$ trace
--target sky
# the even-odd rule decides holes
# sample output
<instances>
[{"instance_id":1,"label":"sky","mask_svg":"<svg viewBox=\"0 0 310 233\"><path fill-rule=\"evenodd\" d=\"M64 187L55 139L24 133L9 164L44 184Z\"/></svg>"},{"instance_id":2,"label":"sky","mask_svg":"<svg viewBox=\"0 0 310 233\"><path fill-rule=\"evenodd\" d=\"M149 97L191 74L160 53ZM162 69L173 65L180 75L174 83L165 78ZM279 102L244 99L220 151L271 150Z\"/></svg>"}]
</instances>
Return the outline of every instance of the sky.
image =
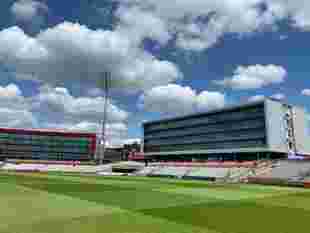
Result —
<instances>
[{"instance_id":1,"label":"sky","mask_svg":"<svg viewBox=\"0 0 310 233\"><path fill-rule=\"evenodd\" d=\"M173 1L161 0L72 0L61 1L40 0L0 0L0 127L35 128L52 128L80 131L99 132L104 107L103 74L108 71L111 79L109 95L107 137L109 145L116 145L141 139L142 133L141 124L145 121L212 110L226 106L271 97L293 104L305 107L306 111L310 111L310 68L309 64L310 52L309 44L310 36L310 2L306 0L177 0Z\"/></svg>"}]
</instances>

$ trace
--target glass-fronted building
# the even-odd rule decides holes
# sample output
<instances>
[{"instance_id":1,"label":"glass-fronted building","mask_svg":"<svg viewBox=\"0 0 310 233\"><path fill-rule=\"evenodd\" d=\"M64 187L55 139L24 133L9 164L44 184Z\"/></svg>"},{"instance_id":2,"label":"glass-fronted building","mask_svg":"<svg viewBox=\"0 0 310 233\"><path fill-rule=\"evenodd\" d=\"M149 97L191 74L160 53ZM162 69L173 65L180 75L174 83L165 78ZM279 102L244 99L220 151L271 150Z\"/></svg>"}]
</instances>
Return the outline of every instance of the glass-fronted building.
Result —
<instances>
[{"instance_id":1,"label":"glass-fronted building","mask_svg":"<svg viewBox=\"0 0 310 233\"><path fill-rule=\"evenodd\" d=\"M0 128L0 159L26 159L37 160L35 159L44 160L76 160L85 161L93 159L96 148L96 134L86 133L68 132L56 130L19 129L5 128Z\"/></svg>"},{"instance_id":2,"label":"glass-fronted building","mask_svg":"<svg viewBox=\"0 0 310 233\"><path fill-rule=\"evenodd\" d=\"M144 152L147 157L179 159L193 159L191 158L203 159L213 157L250 159L258 157L281 156L285 154L290 150L302 153L306 153L306 135L302 127L291 127L294 132L291 139L291 143L289 148L287 134L288 134L287 123L285 118L288 113L292 112L292 117L296 126L301 122L305 122L304 112L300 109L269 99L262 101L254 102L203 113L180 117L144 123L143 127L144 133Z\"/></svg>"}]
</instances>

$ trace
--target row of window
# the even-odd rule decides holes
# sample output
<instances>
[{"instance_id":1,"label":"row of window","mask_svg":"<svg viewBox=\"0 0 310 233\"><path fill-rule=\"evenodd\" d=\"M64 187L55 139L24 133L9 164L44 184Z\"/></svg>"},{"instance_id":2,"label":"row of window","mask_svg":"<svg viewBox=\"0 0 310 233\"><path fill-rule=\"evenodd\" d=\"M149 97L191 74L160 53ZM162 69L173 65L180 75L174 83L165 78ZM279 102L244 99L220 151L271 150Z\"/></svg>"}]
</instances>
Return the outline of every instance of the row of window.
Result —
<instances>
[{"instance_id":1,"label":"row of window","mask_svg":"<svg viewBox=\"0 0 310 233\"><path fill-rule=\"evenodd\" d=\"M18 148L21 150L29 148L35 148L40 150L44 149L45 150L70 150L68 151L75 150L90 150L93 148L90 146L81 146L77 145L71 146L65 145L67 146L54 146L50 145L34 144L24 144L6 143L1 143L0 141L0 148Z\"/></svg>"},{"instance_id":2,"label":"row of window","mask_svg":"<svg viewBox=\"0 0 310 233\"><path fill-rule=\"evenodd\" d=\"M88 153L76 152L78 153L70 152L61 152L43 151L24 151L12 150L9 150L5 151L0 151L1 152L0 154L2 157L5 156L11 157L9 156L13 155L17 155L26 157L41 156L60 156L58 155L65 156L75 156L73 157L90 156L91 154L92 153Z\"/></svg>"},{"instance_id":3,"label":"row of window","mask_svg":"<svg viewBox=\"0 0 310 233\"><path fill-rule=\"evenodd\" d=\"M9 145L5 146L1 145L0 148L4 151L8 150L27 151L49 151L54 152L52 151L59 152L72 152L85 153L92 150L89 149L91 148L84 148L74 147L68 148L50 147L31 146L21 146Z\"/></svg>"},{"instance_id":4,"label":"row of window","mask_svg":"<svg viewBox=\"0 0 310 233\"><path fill-rule=\"evenodd\" d=\"M93 157L91 155L85 154L75 154L77 155L71 154L66 154L68 155L62 154L37 154L33 153L25 154L21 154L14 152L12 152L8 154L0 154L0 157L2 157L14 159L23 158L32 159L51 160L89 160Z\"/></svg>"},{"instance_id":5,"label":"row of window","mask_svg":"<svg viewBox=\"0 0 310 233\"><path fill-rule=\"evenodd\" d=\"M220 142L231 141L247 139L254 139L261 138L265 137L265 133L263 128L262 130L249 131L229 133L222 133L212 134L193 136L175 138L161 139L155 139L145 140L144 144L147 145L161 145L182 144L199 143Z\"/></svg>"},{"instance_id":6,"label":"row of window","mask_svg":"<svg viewBox=\"0 0 310 233\"><path fill-rule=\"evenodd\" d=\"M180 129L165 131L154 132L149 134L147 134L143 137L146 139L154 138L173 137L179 136L194 135L199 135L203 133L205 134L208 133L227 132L227 135L231 133L227 131L237 131L247 129L251 129L262 128L266 125L264 119L253 119L255 120L250 120L242 121L236 124L229 123L225 123L206 126L193 127L184 129Z\"/></svg>"},{"instance_id":7,"label":"row of window","mask_svg":"<svg viewBox=\"0 0 310 233\"><path fill-rule=\"evenodd\" d=\"M59 146L88 146L92 143L88 142L70 141L62 141L56 142L58 141L42 140L26 140L6 138L0 138L0 143L4 144L6 143L15 144L19 144L26 145L30 144L34 145L35 144L40 145Z\"/></svg>"},{"instance_id":8,"label":"row of window","mask_svg":"<svg viewBox=\"0 0 310 233\"><path fill-rule=\"evenodd\" d=\"M4 133L0 133L0 138L14 139L19 140L34 140L53 141L60 142L64 141L69 142L82 142L80 143L87 142L91 142L92 139L88 137L73 137L55 136L36 135L26 135L20 134Z\"/></svg>"},{"instance_id":9,"label":"row of window","mask_svg":"<svg viewBox=\"0 0 310 233\"><path fill-rule=\"evenodd\" d=\"M178 128L182 127L187 126L202 124L211 124L230 121L234 121L247 119L257 117L264 117L264 114L265 115L263 110L259 109L259 111L253 113L243 112L239 112L228 114L226 113L222 115L216 115L211 117L213 118L206 116L207 117L202 117L190 119L188 119L180 121L174 121L155 123L151 125L146 125L144 129L145 132L150 132L150 131L166 129L173 128Z\"/></svg>"},{"instance_id":10,"label":"row of window","mask_svg":"<svg viewBox=\"0 0 310 233\"><path fill-rule=\"evenodd\" d=\"M161 146L145 146L144 150L146 153L155 152L163 152L176 151L197 150L212 150L219 149L217 150L225 149L229 149L248 148L259 147L263 147L267 144L265 144L265 139L258 139L256 140L248 140L231 142L217 143L192 144L173 145Z\"/></svg>"}]
</instances>

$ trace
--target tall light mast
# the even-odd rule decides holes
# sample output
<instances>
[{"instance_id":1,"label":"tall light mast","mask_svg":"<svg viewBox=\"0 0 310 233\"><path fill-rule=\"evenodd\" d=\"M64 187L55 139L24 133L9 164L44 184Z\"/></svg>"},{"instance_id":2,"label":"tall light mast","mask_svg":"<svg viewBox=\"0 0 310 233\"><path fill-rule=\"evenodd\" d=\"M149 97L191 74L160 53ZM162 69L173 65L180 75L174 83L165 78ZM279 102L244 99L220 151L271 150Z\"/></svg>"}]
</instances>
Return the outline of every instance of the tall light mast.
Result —
<instances>
[{"instance_id":1,"label":"tall light mast","mask_svg":"<svg viewBox=\"0 0 310 233\"><path fill-rule=\"evenodd\" d=\"M108 117L107 115L109 92L110 73L109 72L105 72L103 73L104 83L104 112L101 131L100 143L99 147L100 149L99 160L99 164L103 164L104 156L105 156L106 144L106 126Z\"/></svg>"}]
</instances>

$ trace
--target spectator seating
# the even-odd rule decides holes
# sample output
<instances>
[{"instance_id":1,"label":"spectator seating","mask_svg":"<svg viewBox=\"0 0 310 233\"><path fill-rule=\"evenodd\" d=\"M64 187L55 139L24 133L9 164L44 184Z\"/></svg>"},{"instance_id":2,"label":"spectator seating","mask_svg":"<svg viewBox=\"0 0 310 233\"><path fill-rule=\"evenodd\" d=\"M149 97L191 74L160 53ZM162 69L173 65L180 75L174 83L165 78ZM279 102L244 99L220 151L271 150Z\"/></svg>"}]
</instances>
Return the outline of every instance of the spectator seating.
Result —
<instances>
[{"instance_id":1,"label":"spectator seating","mask_svg":"<svg viewBox=\"0 0 310 233\"><path fill-rule=\"evenodd\" d=\"M134 171L134 175L139 176L145 176L150 175L157 170L161 168L150 166L147 167L144 167L144 168L135 172Z\"/></svg>"},{"instance_id":2,"label":"spectator seating","mask_svg":"<svg viewBox=\"0 0 310 233\"><path fill-rule=\"evenodd\" d=\"M153 170L151 174L149 175L158 176L176 177L182 178L191 168L187 167L179 167L165 166L158 169Z\"/></svg>"},{"instance_id":3,"label":"spectator seating","mask_svg":"<svg viewBox=\"0 0 310 233\"><path fill-rule=\"evenodd\" d=\"M201 168L193 169L189 174L188 172L187 177L202 177L219 179L224 178L229 174L230 169L228 168L221 168L209 167L207 168Z\"/></svg>"},{"instance_id":4,"label":"spectator seating","mask_svg":"<svg viewBox=\"0 0 310 233\"><path fill-rule=\"evenodd\" d=\"M271 173L269 176L271 178L275 178L286 179L300 177L306 178L310 171L310 162L308 161L294 161L282 160L272 168Z\"/></svg>"},{"instance_id":5,"label":"spectator seating","mask_svg":"<svg viewBox=\"0 0 310 233\"><path fill-rule=\"evenodd\" d=\"M164 162L150 163L150 166L161 166L180 167L221 167L225 168L242 167L255 167L256 165L256 161L247 161L243 162L227 161L224 162L220 161L209 161L207 162Z\"/></svg>"}]
</instances>

